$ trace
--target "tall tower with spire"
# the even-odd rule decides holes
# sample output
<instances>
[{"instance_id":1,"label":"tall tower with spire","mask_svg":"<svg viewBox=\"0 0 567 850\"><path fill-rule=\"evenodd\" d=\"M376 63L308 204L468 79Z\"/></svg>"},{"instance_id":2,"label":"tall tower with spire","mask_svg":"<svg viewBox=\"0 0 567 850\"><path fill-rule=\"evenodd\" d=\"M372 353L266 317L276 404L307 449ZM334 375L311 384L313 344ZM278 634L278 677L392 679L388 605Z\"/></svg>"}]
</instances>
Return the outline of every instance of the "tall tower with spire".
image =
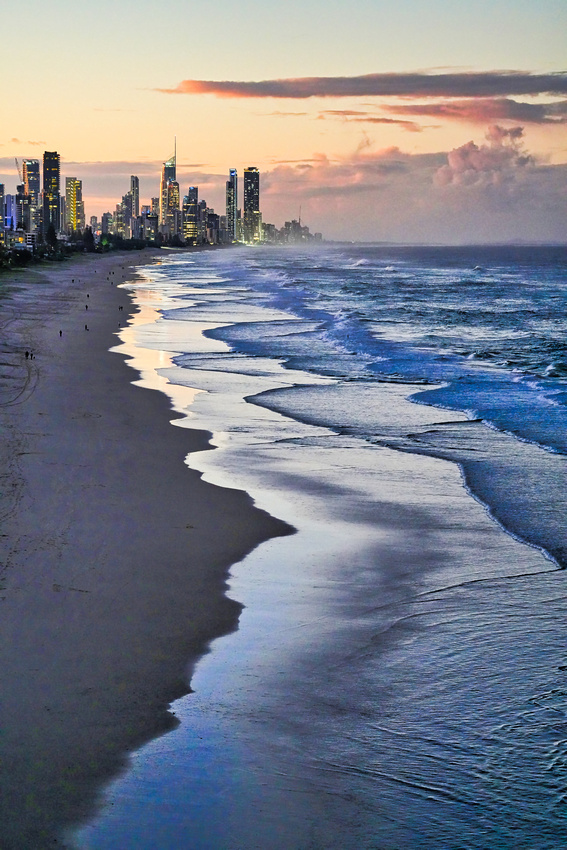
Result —
<instances>
[{"instance_id":1,"label":"tall tower with spire","mask_svg":"<svg viewBox=\"0 0 567 850\"><path fill-rule=\"evenodd\" d=\"M159 222L160 226L164 226L167 224L168 206L168 183L176 181L176 136L174 142L174 153L167 161L163 163L160 187L160 199Z\"/></svg>"}]
</instances>

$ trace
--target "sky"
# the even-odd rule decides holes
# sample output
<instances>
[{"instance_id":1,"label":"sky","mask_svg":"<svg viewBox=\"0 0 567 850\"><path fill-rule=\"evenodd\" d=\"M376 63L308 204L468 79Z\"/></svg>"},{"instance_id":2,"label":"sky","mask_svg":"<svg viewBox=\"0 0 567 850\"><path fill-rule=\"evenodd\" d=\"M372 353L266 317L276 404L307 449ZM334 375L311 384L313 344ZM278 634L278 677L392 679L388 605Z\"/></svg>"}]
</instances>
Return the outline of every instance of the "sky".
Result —
<instances>
[{"instance_id":1,"label":"sky","mask_svg":"<svg viewBox=\"0 0 567 850\"><path fill-rule=\"evenodd\" d=\"M147 0L101 0L96 4L79 4L74 0L29 1L24 8L13 3L2 10L2 57L4 82L0 110L0 180L10 194L18 181L14 158L41 158L45 149L61 153L61 175L82 178L87 218L111 210L129 188L130 174L139 175L142 204L158 194L161 165L172 153L176 136L181 195L191 184L217 213L224 213L227 170L237 167L241 181L245 166L257 166L261 173L261 206L264 220L278 226L295 217L329 239L446 243L513 241L567 242L567 2L563 0L370 0L219 0L209 5L186 0L169 0L165 5Z\"/></svg>"}]
</instances>

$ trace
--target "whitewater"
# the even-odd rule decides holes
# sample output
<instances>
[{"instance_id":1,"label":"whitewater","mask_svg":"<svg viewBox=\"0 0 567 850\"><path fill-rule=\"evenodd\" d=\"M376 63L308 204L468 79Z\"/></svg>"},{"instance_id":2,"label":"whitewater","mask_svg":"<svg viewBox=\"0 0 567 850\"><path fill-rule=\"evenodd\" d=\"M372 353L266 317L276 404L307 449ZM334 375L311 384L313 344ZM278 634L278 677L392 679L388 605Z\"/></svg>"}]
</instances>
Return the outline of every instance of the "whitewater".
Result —
<instances>
[{"instance_id":1,"label":"whitewater","mask_svg":"<svg viewBox=\"0 0 567 850\"><path fill-rule=\"evenodd\" d=\"M121 337L143 382L167 393L183 417L175 425L210 431L214 450L190 455L186 461L209 481L249 491L258 505L296 528L296 535L265 543L233 569L228 595L245 605L237 632L214 643L190 680L194 692L173 706L181 726L133 755L130 770L107 790L101 816L78 833L80 847L440 848L555 848L566 845L567 719L565 464L567 449L567 249L557 247L396 247L340 244L311 249L259 248L171 254L132 287L140 315Z\"/></svg>"}]
</instances>

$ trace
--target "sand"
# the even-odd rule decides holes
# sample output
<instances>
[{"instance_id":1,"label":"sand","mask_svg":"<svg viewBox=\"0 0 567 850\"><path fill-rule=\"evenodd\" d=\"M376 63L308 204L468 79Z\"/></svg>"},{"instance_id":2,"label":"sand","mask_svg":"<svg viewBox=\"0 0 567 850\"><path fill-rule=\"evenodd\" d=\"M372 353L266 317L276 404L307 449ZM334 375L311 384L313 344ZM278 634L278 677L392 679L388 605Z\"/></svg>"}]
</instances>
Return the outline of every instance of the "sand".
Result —
<instances>
[{"instance_id":1,"label":"sand","mask_svg":"<svg viewBox=\"0 0 567 850\"><path fill-rule=\"evenodd\" d=\"M128 752L177 723L167 706L188 691L192 669L212 639L237 628L240 606L225 596L228 569L263 540L292 531L288 526L256 508L245 493L208 484L183 462L187 454L209 448L209 433L170 426L174 416L166 395L131 384L136 375L119 354L110 351L132 308L129 294L117 284L133 277L135 264L146 264L160 254L140 253L85 257L0 278L0 425L1 433L0 642L2 693L0 752L0 846L5 849L63 846L62 833L94 812L103 784L126 765Z\"/></svg>"}]
</instances>

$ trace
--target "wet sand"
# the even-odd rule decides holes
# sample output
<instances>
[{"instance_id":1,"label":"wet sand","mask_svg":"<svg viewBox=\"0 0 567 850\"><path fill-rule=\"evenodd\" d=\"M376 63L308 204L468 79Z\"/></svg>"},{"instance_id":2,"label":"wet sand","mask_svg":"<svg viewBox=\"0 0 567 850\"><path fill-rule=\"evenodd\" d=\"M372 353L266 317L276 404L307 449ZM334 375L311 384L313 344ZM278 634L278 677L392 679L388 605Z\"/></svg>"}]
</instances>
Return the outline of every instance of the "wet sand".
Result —
<instances>
[{"instance_id":1,"label":"wet sand","mask_svg":"<svg viewBox=\"0 0 567 850\"><path fill-rule=\"evenodd\" d=\"M212 340L200 337L203 315L194 323L177 321L160 286L136 289L142 324L129 335L131 364L141 370L147 354L161 354L153 376L148 368L143 381L158 388L169 375L172 399L189 386L209 390L194 398L186 425L212 430L217 451L193 454L189 463L213 483L246 489L266 511L289 521L299 533L265 543L231 571L230 595L246 604L237 631L215 643L194 674L194 693L174 704L180 728L138 750L126 775L106 788L103 812L77 832L77 846L94 850L150 850L176 847L299 850L309 847L403 850L460 846L461 834L475 847L504 846L497 839L525 807L518 801L542 770L519 732L514 739L529 779L494 806L491 794L502 762L507 764L509 786L520 785L514 752L498 750L502 726L513 722L531 698L556 687L556 661L532 632L548 627L534 598L557 596L562 574L538 552L507 536L465 489L457 463L413 452L418 436L450 432L449 443L456 444L456 430L475 428L464 416L406 401L417 386L385 383L371 388L381 399L367 409L377 434L409 434L399 450L338 434L344 385L326 410L335 431L306 422L315 388L290 370L286 379L302 384L291 391L296 419L276 413L264 405L268 367L237 370L229 353L224 371L170 366L162 352L214 348ZM470 448L479 454L493 434L487 428ZM168 320L148 324L156 307L165 311ZM366 410L355 386L348 403ZM273 391L272 403L287 392ZM534 682L534 670L546 672Z\"/></svg>"},{"instance_id":2,"label":"wet sand","mask_svg":"<svg viewBox=\"0 0 567 850\"><path fill-rule=\"evenodd\" d=\"M187 454L208 449L209 433L170 426L174 414L164 394L132 385L137 376L111 348L131 309L129 295L116 284L132 277L134 264L150 262L150 252L78 259L37 270L25 270L0 279L0 413L1 443L0 668L2 672L2 734L0 738L0 846L6 849L63 846L61 835L72 825L92 815L103 784L125 765L128 752L177 723L167 706L188 691L192 668L212 639L237 628L240 606L225 596L228 568L265 539L290 532L289 527L256 508L245 492L209 485L183 462Z\"/></svg>"}]
</instances>

